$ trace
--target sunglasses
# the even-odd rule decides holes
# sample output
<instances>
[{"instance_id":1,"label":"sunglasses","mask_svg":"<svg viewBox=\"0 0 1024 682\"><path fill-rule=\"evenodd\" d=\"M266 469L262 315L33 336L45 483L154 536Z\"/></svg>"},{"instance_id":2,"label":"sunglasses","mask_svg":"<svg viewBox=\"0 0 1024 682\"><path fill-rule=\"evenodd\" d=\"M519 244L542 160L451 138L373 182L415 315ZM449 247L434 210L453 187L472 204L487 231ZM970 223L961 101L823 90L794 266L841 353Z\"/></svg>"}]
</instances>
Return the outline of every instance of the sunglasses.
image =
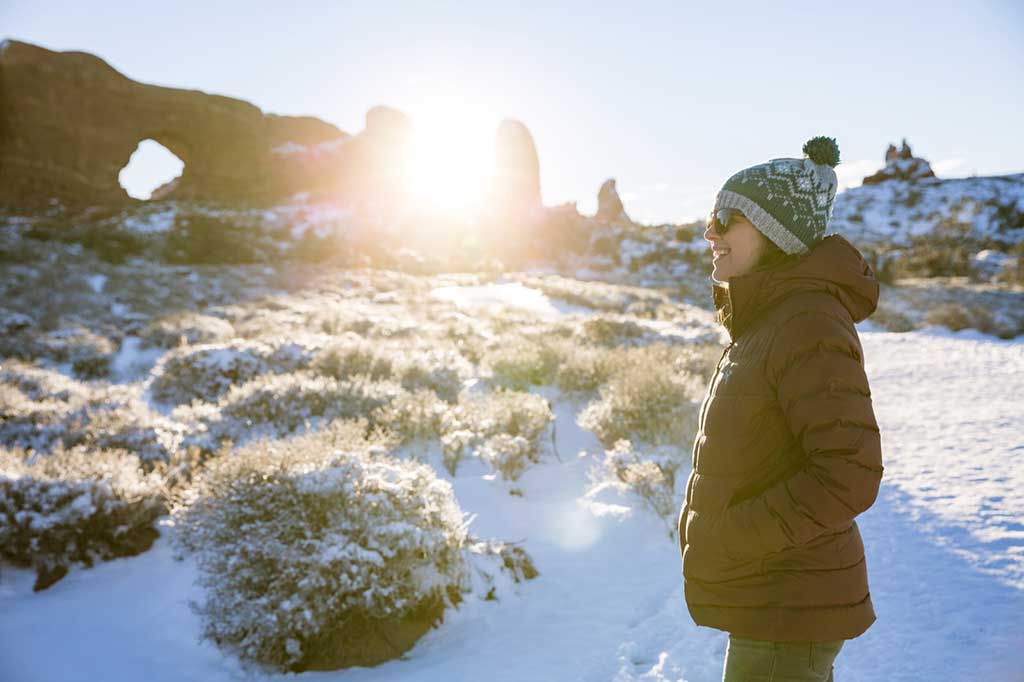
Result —
<instances>
[{"instance_id":1,"label":"sunglasses","mask_svg":"<svg viewBox=\"0 0 1024 682\"><path fill-rule=\"evenodd\" d=\"M730 225L736 217L744 217L740 210L732 208L723 208L713 213L711 217L711 225L716 233L720 235L724 235L728 232Z\"/></svg>"}]
</instances>

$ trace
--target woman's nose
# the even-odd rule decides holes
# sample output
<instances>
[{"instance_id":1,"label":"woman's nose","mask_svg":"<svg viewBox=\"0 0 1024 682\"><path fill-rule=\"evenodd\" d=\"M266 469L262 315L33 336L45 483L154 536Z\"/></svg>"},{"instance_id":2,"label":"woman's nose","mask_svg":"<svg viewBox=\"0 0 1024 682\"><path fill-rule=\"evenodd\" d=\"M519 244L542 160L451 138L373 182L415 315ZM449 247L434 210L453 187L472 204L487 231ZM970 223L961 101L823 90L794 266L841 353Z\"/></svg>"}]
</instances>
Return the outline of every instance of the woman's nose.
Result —
<instances>
[{"instance_id":1,"label":"woman's nose","mask_svg":"<svg viewBox=\"0 0 1024 682\"><path fill-rule=\"evenodd\" d=\"M720 238L720 237L713 228L713 224L708 224L705 230L703 235L706 240L713 243L713 240Z\"/></svg>"}]
</instances>

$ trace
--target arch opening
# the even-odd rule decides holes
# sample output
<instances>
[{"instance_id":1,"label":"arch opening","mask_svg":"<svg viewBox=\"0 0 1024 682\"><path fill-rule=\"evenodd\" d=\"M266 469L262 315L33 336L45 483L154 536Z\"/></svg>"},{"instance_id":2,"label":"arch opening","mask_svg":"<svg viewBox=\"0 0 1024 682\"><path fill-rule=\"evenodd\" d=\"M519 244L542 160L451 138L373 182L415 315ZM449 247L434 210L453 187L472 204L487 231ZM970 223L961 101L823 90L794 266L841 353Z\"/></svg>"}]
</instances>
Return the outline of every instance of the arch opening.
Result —
<instances>
[{"instance_id":1,"label":"arch opening","mask_svg":"<svg viewBox=\"0 0 1024 682\"><path fill-rule=\"evenodd\" d=\"M127 163L121 170L118 177L120 185L131 197L142 200L151 200L154 191L181 176L185 163L166 147L152 139L145 139L140 142Z\"/></svg>"}]
</instances>

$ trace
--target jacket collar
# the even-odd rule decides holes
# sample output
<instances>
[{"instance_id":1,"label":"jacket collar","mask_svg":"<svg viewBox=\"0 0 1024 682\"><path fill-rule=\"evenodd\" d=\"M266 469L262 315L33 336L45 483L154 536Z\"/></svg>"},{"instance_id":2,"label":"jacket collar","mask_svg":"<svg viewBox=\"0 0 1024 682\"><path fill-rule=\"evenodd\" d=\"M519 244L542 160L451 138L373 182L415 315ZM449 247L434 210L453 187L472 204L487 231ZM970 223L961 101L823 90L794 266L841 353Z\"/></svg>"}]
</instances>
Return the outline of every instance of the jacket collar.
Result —
<instances>
[{"instance_id":1,"label":"jacket collar","mask_svg":"<svg viewBox=\"0 0 1024 682\"><path fill-rule=\"evenodd\" d=\"M781 267L769 270L757 270L731 278L727 288L713 282L713 302L722 315L722 321L733 341L739 337L760 314L792 295L812 291L824 291L836 297L849 312L854 322L859 322L868 317L878 307L879 285L873 270L856 248L842 236L835 234L826 237L800 258Z\"/></svg>"}]
</instances>

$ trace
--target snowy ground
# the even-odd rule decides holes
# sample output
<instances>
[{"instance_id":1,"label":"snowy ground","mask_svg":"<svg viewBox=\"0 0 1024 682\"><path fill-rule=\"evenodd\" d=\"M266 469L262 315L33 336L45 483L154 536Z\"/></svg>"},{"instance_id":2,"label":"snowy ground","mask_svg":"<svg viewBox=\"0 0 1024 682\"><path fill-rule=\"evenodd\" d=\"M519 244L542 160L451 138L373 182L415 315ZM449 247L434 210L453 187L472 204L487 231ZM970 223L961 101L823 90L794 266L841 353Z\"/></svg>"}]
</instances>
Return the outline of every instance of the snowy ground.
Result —
<instances>
[{"instance_id":1,"label":"snowy ground","mask_svg":"<svg viewBox=\"0 0 1024 682\"><path fill-rule=\"evenodd\" d=\"M876 411L882 428L886 474L877 504L860 518L878 620L866 634L848 643L835 664L839 681L1024 680L1024 437L1019 396L1024 395L1024 339L1001 341L970 332L955 334L930 330L900 334L873 331L865 324L862 335ZM469 600L402 659L374 668L302 675L308 679L382 682L450 680L719 681L727 636L692 624L683 601L678 550L665 525L630 498L586 498L587 472L601 446L574 423L578 407L545 390L556 411L559 459L551 456L516 482L524 496L508 495L508 484L486 478L469 466L452 481L463 509L477 515L470 530L477 535L524 542L541 574L497 602ZM73 572L49 590L33 595L31 572L5 569L0 585L0 679L22 682L68 680L227 680L247 678L236 661L207 643L198 644L199 621L188 609L188 599L200 599L192 561L175 562L165 537L149 553Z\"/></svg>"}]
</instances>

